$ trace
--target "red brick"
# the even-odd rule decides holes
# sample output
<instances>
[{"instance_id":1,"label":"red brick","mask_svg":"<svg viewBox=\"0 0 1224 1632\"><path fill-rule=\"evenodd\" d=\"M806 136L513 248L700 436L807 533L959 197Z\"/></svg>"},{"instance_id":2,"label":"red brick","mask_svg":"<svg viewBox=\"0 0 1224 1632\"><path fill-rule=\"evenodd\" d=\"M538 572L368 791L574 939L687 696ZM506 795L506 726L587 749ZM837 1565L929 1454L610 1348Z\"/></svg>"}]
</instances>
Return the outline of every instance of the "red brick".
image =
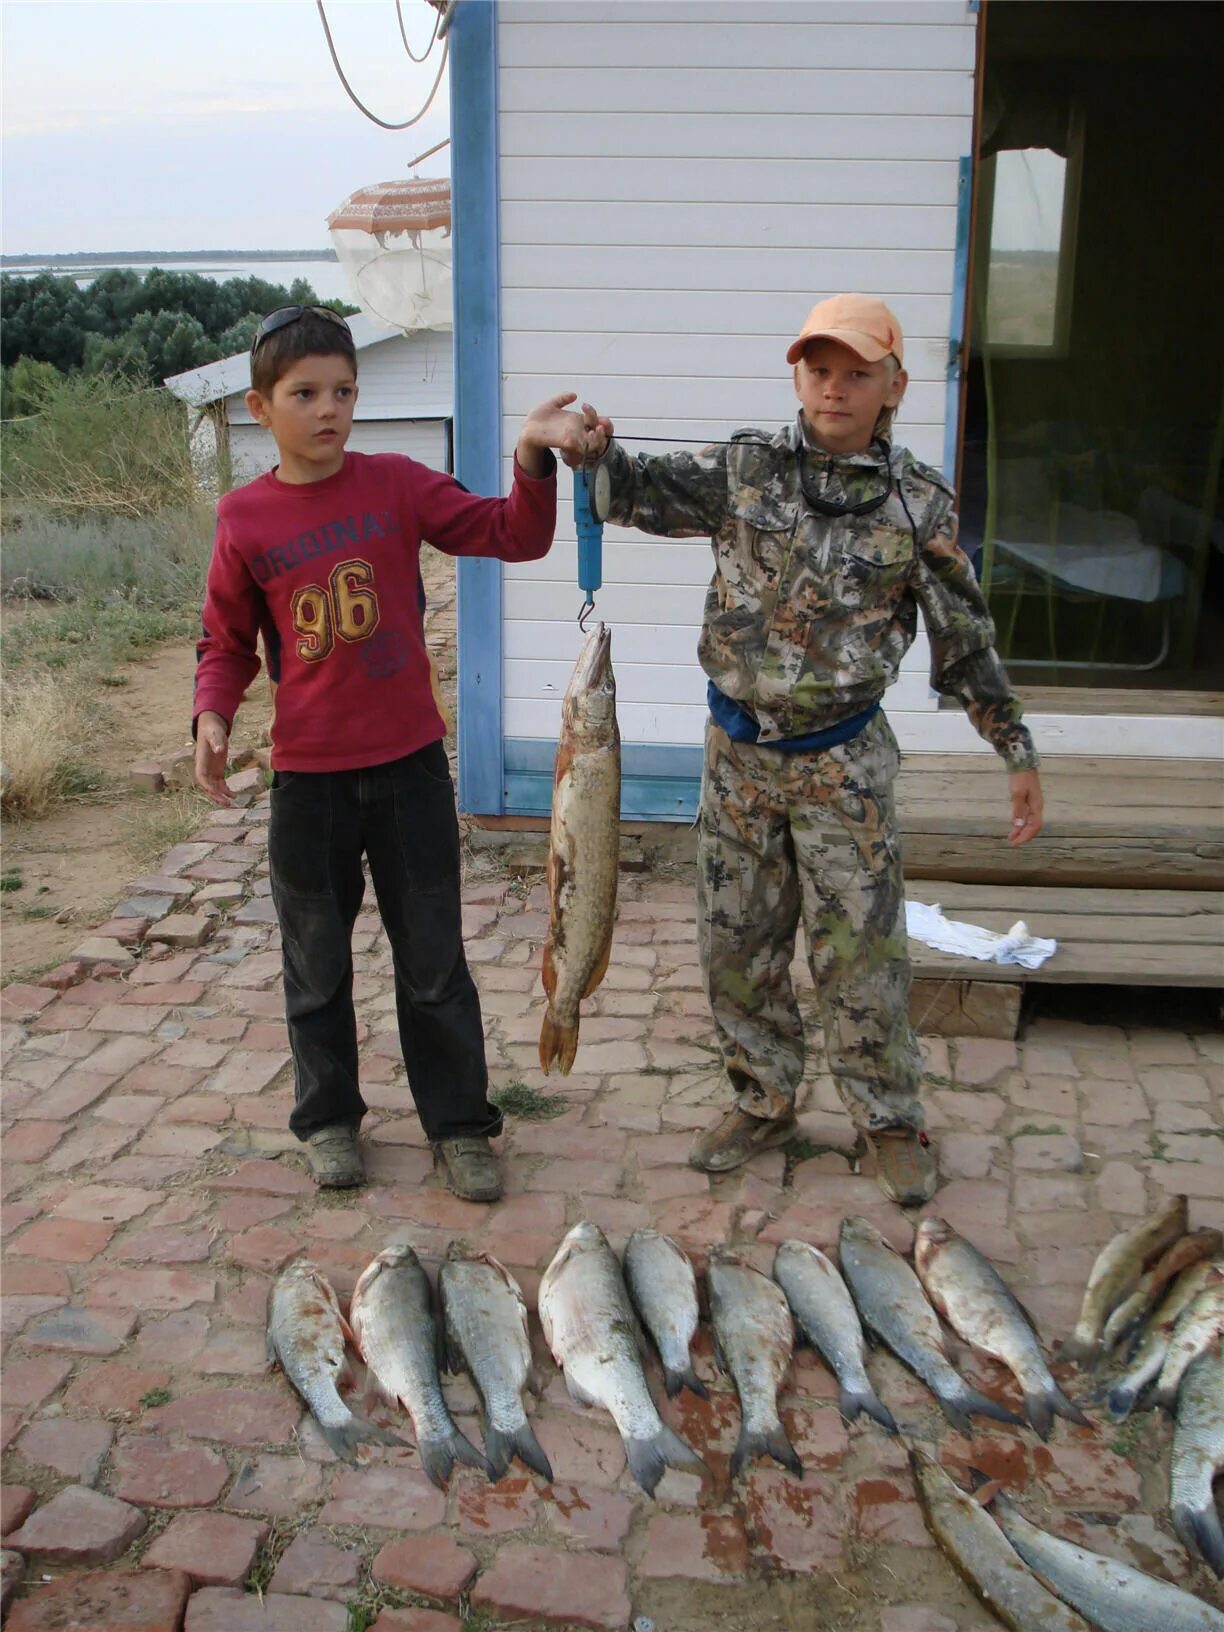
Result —
<instances>
[{"instance_id":1,"label":"red brick","mask_svg":"<svg viewBox=\"0 0 1224 1632\"><path fill-rule=\"evenodd\" d=\"M61 963L40 977L37 984L61 992L79 983L86 977L88 966L82 962L78 960Z\"/></svg>"},{"instance_id":2,"label":"red brick","mask_svg":"<svg viewBox=\"0 0 1224 1632\"><path fill-rule=\"evenodd\" d=\"M626 1466L624 1448L618 1434L593 1414L583 1416L572 1410L564 1416L536 1417L533 1422L538 1440L547 1455L557 1477L603 1488L615 1486Z\"/></svg>"},{"instance_id":3,"label":"red brick","mask_svg":"<svg viewBox=\"0 0 1224 1632\"><path fill-rule=\"evenodd\" d=\"M441 1523L445 1516L446 1502L444 1494L433 1486L422 1471L402 1460L403 1452L391 1454L386 1461L355 1468L338 1468L333 1478L330 1499L317 1517L322 1525L354 1524L394 1530L428 1530Z\"/></svg>"},{"instance_id":4,"label":"red brick","mask_svg":"<svg viewBox=\"0 0 1224 1632\"><path fill-rule=\"evenodd\" d=\"M14 982L0 991L0 1020L19 1022L37 1015L55 999L55 992L39 986Z\"/></svg>"},{"instance_id":5,"label":"red brick","mask_svg":"<svg viewBox=\"0 0 1224 1632\"><path fill-rule=\"evenodd\" d=\"M463 1632L463 1623L455 1616L439 1611L420 1608L390 1608L382 1611L378 1619L371 1628L371 1632Z\"/></svg>"},{"instance_id":6,"label":"red brick","mask_svg":"<svg viewBox=\"0 0 1224 1632\"><path fill-rule=\"evenodd\" d=\"M902 1482L887 1476L878 1475L858 1481L849 1494L849 1506L859 1535L871 1542L900 1544L910 1547L933 1547L935 1543L926 1525L909 1481Z\"/></svg>"},{"instance_id":7,"label":"red brick","mask_svg":"<svg viewBox=\"0 0 1224 1632\"><path fill-rule=\"evenodd\" d=\"M125 1238L115 1250L114 1256L124 1262L172 1264L205 1262L210 1258L213 1242L213 1233L207 1230L191 1232L165 1226L139 1231Z\"/></svg>"},{"instance_id":8,"label":"red brick","mask_svg":"<svg viewBox=\"0 0 1224 1632\"><path fill-rule=\"evenodd\" d=\"M190 1269L147 1268L113 1270L96 1277L86 1288L86 1304L92 1308L178 1311L202 1302L211 1303L216 1299L216 1281L214 1277Z\"/></svg>"},{"instance_id":9,"label":"red brick","mask_svg":"<svg viewBox=\"0 0 1224 1632\"><path fill-rule=\"evenodd\" d=\"M115 1362L93 1364L72 1382L65 1394L64 1404L75 1410L84 1410L133 1416L143 1409L142 1402L144 1396L153 1390L164 1388L171 1381L171 1372L163 1370L139 1369Z\"/></svg>"},{"instance_id":10,"label":"red brick","mask_svg":"<svg viewBox=\"0 0 1224 1632\"><path fill-rule=\"evenodd\" d=\"M298 1518L305 1509L313 1506L320 1495L323 1474L320 1467L296 1455L262 1455L244 1465L226 1499L227 1506L241 1512L260 1512L275 1518Z\"/></svg>"},{"instance_id":11,"label":"red brick","mask_svg":"<svg viewBox=\"0 0 1224 1632\"><path fill-rule=\"evenodd\" d=\"M460 1529L473 1534L498 1535L523 1529L531 1525L538 1508L538 1501L532 1480L525 1476L503 1478L495 1484L464 1481L459 1488L457 1499L457 1516Z\"/></svg>"},{"instance_id":12,"label":"red brick","mask_svg":"<svg viewBox=\"0 0 1224 1632\"><path fill-rule=\"evenodd\" d=\"M25 1486L14 1484L2 1484L0 1488L0 1534L5 1535L21 1526L35 1506L37 1498L33 1490Z\"/></svg>"},{"instance_id":13,"label":"red brick","mask_svg":"<svg viewBox=\"0 0 1224 1632\"><path fill-rule=\"evenodd\" d=\"M150 1570L137 1573L108 1571L64 1577L41 1587L15 1605L7 1624L9 1632L48 1632L52 1628L64 1628L71 1632L179 1632L190 1589L188 1578L179 1572Z\"/></svg>"},{"instance_id":14,"label":"red brick","mask_svg":"<svg viewBox=\"0 0 1224 1632\"><path fill-rule=\"evenodd\" d=\"M37 1356L23 1359L8 1359L5 1364L2 1379L3 1397L6 1405L31 1407L39 1405L59 1388L72 1369L72 1362L48 1356ZM5 1280L7 1284L9 1277L6 1269Z\"/></svg>"},{"instance_id":15,"label":"red brick","mask_svg":"<svg viewBox=\"0 0 1224 1632\"><path fill-rule=\"evenodd\" d=\"M30 1120L18 1123L5 1134L3 1144L4 1161L11 1163L37 1162L48 1156L71 1126L67 1121L38 1121Z\"/></svg>"},{"instance_id":16,"label":"red brick","mask_svg":"<svg viewBox=\"0 0 1224 1632\"><path fill-rule=\"evenodd\" d=\"M535 1624L569 1623L586 1628L619 1630L628 1624L631 1606L627 1591L627 1572L623 1560L595 1554L568 1553L541 1547L513 1545L502 1548L490 1569L479 1578L471 1594L472 1605L512 1619L527 1618Z\"/></svg>"},{"instance_id":17,"label":"red brick","mask_svg":"<svg viewBox=\"0 0 1224 1632\"><path fill-rule=\"evenodd\" d=\"M705 1581L721 1581L745 1575L749 1562L747 1537L738 1516L709 1513L673 1515L660 1513L651 1518L644 1553L638 1567L639 1575L649 1578L683 1578Z\"/></svg>"},{"instance_id":18,"label":"red brick","mask_svg":"<svg viewBox=\"0 0 1224 1632\"><path fill-rule=\"evenodd\" d=\"M845 1524L837 1483L817 1473L806 1473L801 1483L789 1474L760 1467L751 1470L744 1481L743 1506L746 1524L755 1549L781 1568L794 1571L835 1570L842 1565L841 1545Z\"/></svg>"},{"instance_id":19,"label":"red brick","mask_svg":"<svg viewBox=\"0 0 1224 1632\"><path fill-rule=\"evenodd\" d=\"M242 1096L259 1093L289 1064L290 1056L286 1048L274 1051L233 1050L208 1085L210 1091L229 1096Z\"/></svg>"},{"instance_id":20,"label":"red brick","mask_svg":"<svg viewBox=\"0 0 1224 1632\"><path fill-rule=\"evenodd\" d=\"M89 1069L73 1067L52 1089L39 1095L37 1102L37 1120L48 1121L60 1120L69 1121L91 1105L105 1093L116 1079L117 1072L92 1069L92 1055ZM22 1120L31 1119L18 1112Z\"/></svg>"},{"instance_id":21,"label":"red brick","mask_svg":"<svg viewBox=\"0 0 1224 1632\"><path fill-rule=\"evenodd\" d=\"M167 1405L150 1412L146 1420L152 1428L236 1446L285 1443L296 1426L300 1415L300 1407L287 1389L283 1392L223 1388L205 1390L183 1396Z\"/></svg>"},{"instance_id":22,"label":"red brick","mask_svg":"<svg viewBox=\"0 0 1224 1632\"><path fill-rule=\"evenodd\" d=\"M233 1261L250 1268L275 1270L301 1250L301 1236L269 1225L259 1225L232 1238L227 1249L227 1256Z\"/></svg>"},{"instance_id":23,"label":"red brick","mask_svg":"<svg viewBox=\"0 0 1224 1632\"><path fill-rule=\"evenodd\" d=\"M64 1352L104 1355L118 1351L136 1324L136 1314L132 1312L95 1311L72 1305L66 1305L33 1324L23 1335L26 1346Z\"/></svg>"},{"instance_id":24,"label":"red brick","mask_svg":"<svg viewBox=\"0 0 1224 1632\"><path fill-rule=\"evenodd\" d=\"M94 1114L101 1120L139 1127L147 1125L162 1107L165 1102L160 1095L142 1094L119 1094L113 1093L98 1108Z\"/></svg>"},{"instance_id":25,"label":"red brick","mask_svg":"<svg viewBox=\"0 0 1224 1632\"><path fill-rule=\"evenodd\" d=\"M259 1522L223 1513L183 1513L175 1517L144 1554L141 1561L142 1567L181 1570L198 1585L236 1586L244 1580L268 1531L268 1527Z\"/></svg>"},{"instance_id":26,"label":"red brick","mask_svg":"<svg viewBox=\"0 0 1224 1632\"><path fill-rule=\"evenodd\" d=\"M155 1092L169 1099L175 1099L191 1090L201 1082L206 1074L203 1070L183 1068L167 1061L165 1055L153 1066L140 1066L123 1077L119 1085L125 1092Z\"/></svg>"},{"instance_id":27,"label":"red brick","mask_svg":"<svg viewBox=\"0 0 1224 1632\"><path fill-rule=\"evenodd\" d=\"M462 1232L478 1229L487 1222L487 1209L479 1204L464 1201L443 1189L380 1189L368 1200L369 1210L383 1217L402 1218L426 1227Z\"/></svg>"},{"instance_id":28,"label":"red brick","mask_svg":"<svg viewBox=\"0 0 1224 1632\"><path fill-rule=\"evenodd\" d=\"M19 1333L30 1323L52 1311L58 1311L67 1301L62 1295L7 1294L0 1304L0 1337L6 1339Z\"/></svg>"},{"instance_id":29,"label":"red brick","mask_svg":"<svg viewBox=\"0 0 1224 1632\"><path fill-rule=\"evenodd\" d=\"M404 1538L386 1545L375 1557L372 1568L375 1579L388 1586L443 1600L456 1599L477 1571L475 1556L443 1532Z\"/></svg>"},{"instance_id":30,"label":"red brick","mask_svg":"<svg viewBox=\"0 0 1224 1632\"><path fill-rule=\"evenodd\" d=\"M260 1596L235 1589L207 1587L194 1592L188 1603L184 1632L345 1632L350 1622L347 1609L338 1603L294 1595L268 1593Z\"/></svg>"},{"instance_id":31,"label":"red brick","mask_svg":"<svg viewBox=\"0 0 1224 1632\"><path fill-rule=\"evenodd\" d=\"M85 1485L94 1485L115 1433L109 1424L98 1421L80 1421L65 1417L37 1420L28 1425L18 1440L19 1451L27 1461L49 1467L64 1476Z\"/></svg>"},{"instance_id":32,"label":"red brick","mask_svg":"<svg viewBox=\"0 0 1224 1632\"><path fill-rule=\"evenodd\" d=\"M195 1361L195 1369L206 1375L220 1374L230 1376L264 1376L267 1370L266 1341L263 1333L251 1327L231 1327L210 1332L207 1342Z\"/></svg>"},{"instance_id":33,"label":"red brick","mask_svg":"<svg viewBox=\"0 0 1224 1632\"><path fill-rule=\"evenodd\" d=\"M230 1120L232 1113L232 1106L230 1101L218 1095L189 1093L172 1102L164 1113L162 1120L169 1123L183 1122L218 1127Z\"/></svg>"},{"instance_id":34,"label":"red brick","mask_svg":"<svg viewBox=\"0 0 1224 1632\"><path fill-rule=\"evenodd\" d=\"M162 1193L132 1187L91 1184L72 1189L55 1207L56 1217L119 1223L126 1222L138 1216L163 1199Z\"/></svg>"},{"instance_id":35,"label":"red brick","mask_svg":"<svg viewBox=\"0 0 1224 1632\"><path fill-rule=\"evenodd\" d=\"M560 1483L551 1487L547 1509L550 1525L561 1534L594 1550L620 1551L635 1509L631 1500L618 1492L610 1492L587 1485Z\"/></svg>"},{"instance_id":36,"label":"red brick","mask_svg":"<svg viewBox=\"0 0 1224 1632\"><path fill-rule=\"evenodd\" d=\"M13 1251L65 1263L84 1263L93 1259L108 1243L114 1233L115 1225L98 1221L50 1217L44 1217L33 1224L14 1244Z\"/></svg>"},{"instance_id":37,"label":"red brick","mask_svg":"<svg viewBox=\"0 0 1224 1632\"><path fill-rule=\"evenodd\" d=\"M122 1499L147 1506L177 1508L209 1506L218 1499L229 1478L229 1468L219 1453L205 1447L176 1448L159 1435L133 1435L121 1441L114 1453L115 1480L114 1493Z\"/></svg>"},{"instance_id":38,"label":"red brick","mask_svg":"<svg viewBox=\"0 0 1224 1632\"><path fill-rule=\"evenodd\" d=\"M212 1179L212 1187L216 1190L254 1191L276 1195L297 1196L312 1195L316 1187L304 1172L279 1161L264 1159L252 1159L244 1162L231 1174L220 1175Z\"/></svg>"},{"instance_id":39,"label":"red brick","mask_svg":"<svg viewBox=\"0 0 1224 1632\"><path fill-rule=\"evenodd\" d=\"M38 1508L22 1527L7 1538L10 1545L23 1552L35 1554L47 1562L75 1565L108 1563L120 1556L147 1527L145 1516L135 1507L81 1486L67 1486Z\"/></svg>"},{"instance_id":40,"label":"red brick","mask_svg":"<svg viewBox=\"0 0 1224 1632\"><path fill-rule=\"evenodd\" d=\"M1103 1445L1079 1444L1060 1444L1055 1447L1035 1446L1032 1450L1032 1461L1037 1477L1048 1492L1052 1501L1059 1506L1103 1512L1131 1513L1140 1504L1140 1483L1138 1474L1130 1464Z\"/></svg>"}]
</instances>

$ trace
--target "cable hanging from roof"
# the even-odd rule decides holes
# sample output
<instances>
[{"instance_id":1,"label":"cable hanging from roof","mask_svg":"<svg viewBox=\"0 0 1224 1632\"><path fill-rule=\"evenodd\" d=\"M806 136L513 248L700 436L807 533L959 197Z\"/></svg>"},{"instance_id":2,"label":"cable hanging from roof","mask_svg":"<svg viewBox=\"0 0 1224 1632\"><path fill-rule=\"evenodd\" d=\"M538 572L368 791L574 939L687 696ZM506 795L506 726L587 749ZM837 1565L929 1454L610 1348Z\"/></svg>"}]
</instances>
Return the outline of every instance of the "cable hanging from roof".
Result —
<instances>
[{"instance_id":1,"label":"cable hanging from roof","mask_svg":"<svg viewBox=\"0 0 1224 1632\"><path fill-rule=\"evenodd\" d=\"M430 40L424 52L419 56L414 52L408 40L403 17L402 0L395 0L397 19L404 47L411 60L416 63L423 63L429 56L437 39L442 16L440 11L436 11Z\"/></svg>"},{"instance_id":2,"label":"cable hanging from roof","mask_svg":"<svg viewBox=\"0 0 1224 1632\"><path fill-rule=\"evenodd\" d=\"M352 102L369 120L381 128L394 131L407 129L420 122L431 106L445 70L449 49L449 40L445 40L438 73L425 103L415 115L405 121L389 122L379 117L363 103L354 91L341 66L324 8L323 0L316 0L317 9L319 13L331 58L337 74L344 89Z\"/></svg>"}]
</instances>

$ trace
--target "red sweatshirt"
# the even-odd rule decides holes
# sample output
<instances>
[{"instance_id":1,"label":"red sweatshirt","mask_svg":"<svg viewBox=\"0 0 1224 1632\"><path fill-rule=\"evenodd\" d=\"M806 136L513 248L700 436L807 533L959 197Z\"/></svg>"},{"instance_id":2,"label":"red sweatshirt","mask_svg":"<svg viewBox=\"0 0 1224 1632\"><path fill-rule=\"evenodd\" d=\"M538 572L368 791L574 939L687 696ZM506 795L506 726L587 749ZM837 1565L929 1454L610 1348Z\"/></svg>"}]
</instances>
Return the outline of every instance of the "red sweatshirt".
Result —
<instances>
[{"instance_id":1,"label":"red sweatshirt","mask_svg":"<svg viewBox=\"0 0 1224 1632\"><path fill-rule=\"evenodd\" d=\"M195 681L194 716L212 710L230 723L258 669L257 636L262 633L275 697L272 763L277 770L332 771L386 763L443 738L446 729L433 698L423 628L424 592L418 557L424 540L451 555L489 556L508 561L537 560L551 548L556 520L556 475L533 480L516 464L512 492L506 499L474 497L452 478L401 455L347 453L341 471L316 483L288 484L268 472L219 501L216 539L208 577Z\"/></svg>"}]
</instances>

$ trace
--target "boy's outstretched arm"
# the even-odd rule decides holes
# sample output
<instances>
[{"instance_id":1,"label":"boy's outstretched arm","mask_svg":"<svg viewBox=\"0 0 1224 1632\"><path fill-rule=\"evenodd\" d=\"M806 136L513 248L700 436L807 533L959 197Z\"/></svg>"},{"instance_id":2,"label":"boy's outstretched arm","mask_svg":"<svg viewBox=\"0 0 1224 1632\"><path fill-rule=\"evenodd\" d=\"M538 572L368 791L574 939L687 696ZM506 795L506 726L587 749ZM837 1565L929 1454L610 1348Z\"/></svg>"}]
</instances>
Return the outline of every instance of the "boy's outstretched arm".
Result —
<instances>
[{"instance_id":1,"label":"boy's outstretched arm","mask_svg":"<svg viewBox=\"0 0 1224 1632\"><path fill-rule=\"evenodd\" d=\"M611 422L601 418L590 404L583 404L581 411L569 410L569 405L577 400L575 393L561 393L536 407L525 419L516 449L519 463L527 474L537 478L545 476L550 469L548 454L554 449L568 466L575 468L602 455L612 433Z\"/></svg>"}]
</instances>

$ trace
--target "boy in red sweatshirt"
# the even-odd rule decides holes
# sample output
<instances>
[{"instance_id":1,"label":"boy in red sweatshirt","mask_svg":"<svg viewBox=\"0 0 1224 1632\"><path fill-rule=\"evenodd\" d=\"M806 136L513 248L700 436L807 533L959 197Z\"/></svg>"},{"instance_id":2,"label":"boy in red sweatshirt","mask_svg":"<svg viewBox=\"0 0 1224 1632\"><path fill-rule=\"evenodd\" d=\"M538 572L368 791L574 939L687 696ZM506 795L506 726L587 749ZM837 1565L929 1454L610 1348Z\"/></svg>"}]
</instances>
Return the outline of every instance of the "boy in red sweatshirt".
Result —
<instances>
[{"instance_id":1,"label":"boy in red sweatshirt","mask_svg":"<svg viewBox=\"0 0 1224 1632\"><path fill-rule=\"evenodd\" d=\"M318 1185L345 1188L365 1180L357 1134L366 1107L359 1091L351 935L364 892L364 854L391 946L401 1047L417 1112L450 1187L467 1200L494 1201L502 1190L489 1139L501 1131L501 1114L488 1102L482 1014L461 941L458 834L452 786L424 637L420 547L425 541L449 554L532 561L548 553L557 516L554 446L577 464L594 440L594 415L565 412L572 396L557 396L528 415L518 441L512 490L507 499L473 497L454 479L401 455L346 453L358 391L356 353L347 324L327 308L291 306L264 317L252 348L248 410L277 440L279 466L222 498L205 600L194 697L196 783L220 806L232 803L224 777L233 715L258 670L257 639L262 635L275 700L269 852L272 892L282 937L286 1013L295 1073L295 1105L290 1118Z\"/></svg>"}]
</instances>

